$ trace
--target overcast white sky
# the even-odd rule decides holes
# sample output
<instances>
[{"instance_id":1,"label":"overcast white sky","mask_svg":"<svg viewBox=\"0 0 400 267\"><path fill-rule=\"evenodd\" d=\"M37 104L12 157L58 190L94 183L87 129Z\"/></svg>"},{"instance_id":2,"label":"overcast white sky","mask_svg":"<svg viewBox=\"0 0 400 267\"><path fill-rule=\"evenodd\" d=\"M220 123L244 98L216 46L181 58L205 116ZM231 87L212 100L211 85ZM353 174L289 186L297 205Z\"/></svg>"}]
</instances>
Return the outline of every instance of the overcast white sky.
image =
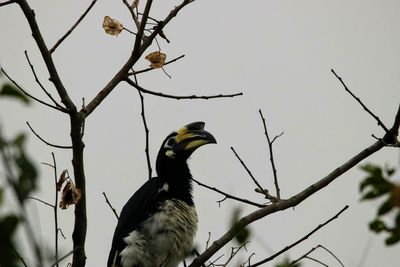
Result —
<instances>
[{"instance_id":1,"label":"overcast white sky","mask_svg":"<svg viewBox=\"0 0 400 267\"><path fill-rule=\"evenodd\" d=\"M192 121L206 121L206 128L218 139L218 144L202 148L193 155L190 164L194 178L239 196L262 202L261 197L252 192L255 187L230 150L232 145L262 184L273 192L273 185L266 144L258 109L262 109L272 135L285 131L275 144L275 152L282 197L287 198L302 190L375 141L370 134L381 136L383 132L376 123L346 92L330 71L332 67L346 81L348 86L390 127L400 101L400 34L400 1L353 1L281 0L227 1L198 0L183 10L164 31L172 43L159 42L169 59L185 54L185 58L165 68L172 78L168 78L159 70L139 76L139 82L145 88L171 94L196 94L200 95L243 92L243 97L228 99L182 101L145 96L146 114L150 130L151 158L154 163L160 143L168 133ZM87 178L88 207L87 266L105 266L116 221L101 194L105 191L116 209L120 210L128 198L148 178L144 151L144 132L140 115L140 103L137 92L125 84L120 84L87 120L85 136L85 166ZM253 262L263 259L298 239L348 204L350 208L336 220L288 253L291 258L296 258L320 243L330 249L347 266L395 266L399 259L399 246L388 248L383 246L384 236L375 236L368 231L367 222L373 218L378 203L359 203L358 185L364 174L356 167L295 208L268 217L252 225L253 238L248 247L249 252L240 256L242 262L254 251ZM106 35L101 27L104 15L116 18L129 28L134 29L130 16L121 1L99 0L90 14L53 55L61 77L73 100L80 106L82 97L90 101L123 64L132 49L133 37L124 31L118 38ZM0 8L1 41L0 46L0 65L32 94L43 99L47 98L35 83L22 51L27 50L42 82L56 96L22 13L15 4ZM27 120L47 141L63 145L69 145L69 118L37 103L29 107L2 100L0 106L0 118L8 136L20 131L29 131L25 124ZM78 18L91 1L67 1L31 0L31 4L47 44L50 48ZM231 209L242 204L225 200L219 209L217 202L222 196L195 185L195 198L200 221L196 244L203 250L209 231L213 241L226 231ZM70 151L51 149L32 135L29 139L29 154L38 162L51 162L51 152L55 151L59 171L66 168L72 172ZM53 243L53 217L50 209L43 205L32 202L33 220L37 224L39 237L51 247ZM54 201L52 169L40 165L40 190L34 195L46 201ZM68 240L60 240L61 255L70 251L73 226L73 207L60 213L60 225ZM399 167L399 151L384 149L371 157L365 162L386 163ZM155 1L152 17L163 18L178 1ZM323 250L312 255L330 266L339 266L337 262ZM145 68L149 64L142 58L135 69ZM303 261L303 266L322 266L310 261ZM243 214L253 211L253 207L243 207ZM359 264L365 247L369 248L363 260ZM217 254L229 253L229 248ZM154 45L148 52L157 50Z\"/></svg>"}]
</instances>

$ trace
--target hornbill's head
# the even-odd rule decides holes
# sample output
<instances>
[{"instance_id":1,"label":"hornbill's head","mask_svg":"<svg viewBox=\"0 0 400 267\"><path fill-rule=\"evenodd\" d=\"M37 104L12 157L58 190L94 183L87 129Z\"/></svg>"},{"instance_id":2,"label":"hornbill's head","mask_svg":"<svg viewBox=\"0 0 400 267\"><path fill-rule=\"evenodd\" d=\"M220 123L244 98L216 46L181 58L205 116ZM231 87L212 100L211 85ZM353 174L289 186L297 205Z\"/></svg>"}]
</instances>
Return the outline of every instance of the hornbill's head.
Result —
<instances>
[{"instance_id":1,"label":"hornbill's head","mask_svg":"<svg viewBox=\"0 0 400 267\"><path fill-rule=\"evenodd\" d=\"M157 157L156 166L157 172L160 177L165 177L171 175L176 171L184 166L186 167L186 161L196 149L206 144L216 143L216 140L212 134L204 130L205 122L193 122L168 135L162 144Z\"/></svg>"}]
</instances>

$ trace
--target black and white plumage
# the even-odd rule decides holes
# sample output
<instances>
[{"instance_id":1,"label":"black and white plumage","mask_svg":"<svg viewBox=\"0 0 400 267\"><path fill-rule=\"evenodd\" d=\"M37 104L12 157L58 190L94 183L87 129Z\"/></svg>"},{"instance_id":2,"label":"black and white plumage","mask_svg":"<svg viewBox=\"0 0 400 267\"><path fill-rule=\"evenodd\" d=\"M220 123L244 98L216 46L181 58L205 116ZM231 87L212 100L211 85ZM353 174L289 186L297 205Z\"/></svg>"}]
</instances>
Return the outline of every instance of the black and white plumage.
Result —
<instances>
[{"instance_id":1,"label":"black and white plumage","mask_svg":"<svg viewBox=\"0 0 400 267\"><path fill-rule=\"evenodd\" d=\"M192 196L192 184L190 171L186 162L190 155L198 148L203 145L216 142L215 138L204 129L204 122L196 122L187 125L167 136L163 143L157 156L156 169L158 176L150 179L132 196L122 209L117 226L115 230L107 265L109 267L176 267L191 251L197 228L197 215Z\"/></svg>"}]
</instances>

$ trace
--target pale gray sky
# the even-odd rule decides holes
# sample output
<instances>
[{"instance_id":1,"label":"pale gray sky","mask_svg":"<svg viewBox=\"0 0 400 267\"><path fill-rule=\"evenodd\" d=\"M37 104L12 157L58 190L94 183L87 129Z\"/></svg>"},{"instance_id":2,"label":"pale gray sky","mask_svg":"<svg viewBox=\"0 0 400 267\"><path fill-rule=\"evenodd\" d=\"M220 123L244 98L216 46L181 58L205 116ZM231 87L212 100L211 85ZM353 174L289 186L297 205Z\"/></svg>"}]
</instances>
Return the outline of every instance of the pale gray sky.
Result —
<instances>
[{"instance_id":1,"label":"pale gray sky","mask_svg":"<svg viewBox=\"0 0 400 267\"><path fill-rule=\"evenodd\" d=\"M400 42L398 26L400 22L400 1L321 1L313 0L283 1L221 1L198 0L182 11L165 30L171 44L160 41L162 49L169 59L185 54L185 58L165 68L172 80L159 70L139 76L140 84L145 88L172 94L210 94L243 92L244 96L232 99L182 101L146 96L145 101L150 134L151 155L153 164L161 141L168 133L189 122L201 120L206 122L206 128L218 139L218 144L202 148L193 155L190 163L193 176L203 182L239 196L262 202L261 197L253 193L254 185L230 150L232 145L262 184L274 191L266 144L258 109L262 109L272 135L284 131L284 135L274 144L282 197L288 198L322 177L374 141L370 134L382 135L382 131L371 117L346 93L330 71L333 67L353 91L390 127L400 100ZM116 221L101 193L105 191L116 209L120 210L128 198L148 178L144 150L144 132L140 115L140 103L137 91L122 83L87 120L85 138L85 165L87 177L88 205L87 266L105 266ZM387 248L383 245L383 236L375 236L368 231L367 222L373 218L378 203L359 203L358 185L364 174L356 167L294 209L275 214L251 225L255 237L248 247L249 253L240 256L243 261L254 251L253 262L258 261L298 239L348 204L350 208L339 218L287 254L296 259L317 244L325 245L347 266L358 266L363 250L370 245L363 267L392 266L398 264L399 246ZM122 1L99 0L93 10L75 31L53 54L61 77L74 101L80 106L82 97L90 101L121 66L132 49L133 37L124 31L118 38L106 35L101 27L104 15L118 19L128 28L135 29ZM56 96L25 19L16 5L0 8L1 41L0 46L0 63L10 75L32 94L43 99L47 98L35 83L22 51L27 50L42 82ZM27 107L1 100L0 118L9 136L20 131L27 131L26 120L49 142L69 145L69 118L38 104ZM48 46L52 46L76 20L91 1L57 1L31 0L31 4ZM223 197L195 185L195 196L200 222L196 243L203 249L210 231L212 240L218 238L226 231L231 208L243 205L227 200L219 208L216 202ZM29 139L29 153L38 162L50 162L52 150L56 154L59 170L67 168L72 172L70 151L58 150L48 147L32 135ZM52 247L53 241L53 219L51 210L33 201L32 208L40 214L31 219L37 221L38 235ZM68 240L60 240L61 254L71 251L73 208L60 212L60 225ZM53 201L53 178L51 169L41 165L40 189L35 196L47 201ZM369 158L366 162L387 163L399 167L399 153L393 149L384 149ZM178 1L155 1L152 16L162 19ZM337 262L325 252L319 251L312 255L330 266L338 266ZM142 58L135 69L146 67L149 63ZM304 261L303 266L321 266L310 261ZM253 207L243 207L245 213L252 211ZM231 251L229 247L216 255ZM157 50L155 45L148 52Z\"/></svg>"}]
</instances>

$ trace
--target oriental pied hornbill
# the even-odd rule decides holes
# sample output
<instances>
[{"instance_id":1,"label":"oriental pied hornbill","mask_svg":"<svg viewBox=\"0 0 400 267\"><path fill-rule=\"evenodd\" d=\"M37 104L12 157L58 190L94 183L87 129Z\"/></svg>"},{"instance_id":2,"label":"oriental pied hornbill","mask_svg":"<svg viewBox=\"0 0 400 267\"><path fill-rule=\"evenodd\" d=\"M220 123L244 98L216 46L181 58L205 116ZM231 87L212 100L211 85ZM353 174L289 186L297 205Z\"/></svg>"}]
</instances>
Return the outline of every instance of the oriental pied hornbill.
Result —
<instances>
[{"instance_id":1,"label":"oriental pied hornbill","mask_svg":"<svg viewBox=\"0 0 400 267\"><path fill-rule=\"evenodd\" d=\"M201 146L211 143L216 143L215 139L209 132L205 131L203 122L193 122L168 135L162 144L157 157L156 166L158 177L152 178L139 188L124 206L122 210L115 230L107 265L109 267L175 267L191 252L193 241L197 228L197 216L192 196L192 187L191 174L186 161L193 152Z\"/></svg>"}]
</instances>

